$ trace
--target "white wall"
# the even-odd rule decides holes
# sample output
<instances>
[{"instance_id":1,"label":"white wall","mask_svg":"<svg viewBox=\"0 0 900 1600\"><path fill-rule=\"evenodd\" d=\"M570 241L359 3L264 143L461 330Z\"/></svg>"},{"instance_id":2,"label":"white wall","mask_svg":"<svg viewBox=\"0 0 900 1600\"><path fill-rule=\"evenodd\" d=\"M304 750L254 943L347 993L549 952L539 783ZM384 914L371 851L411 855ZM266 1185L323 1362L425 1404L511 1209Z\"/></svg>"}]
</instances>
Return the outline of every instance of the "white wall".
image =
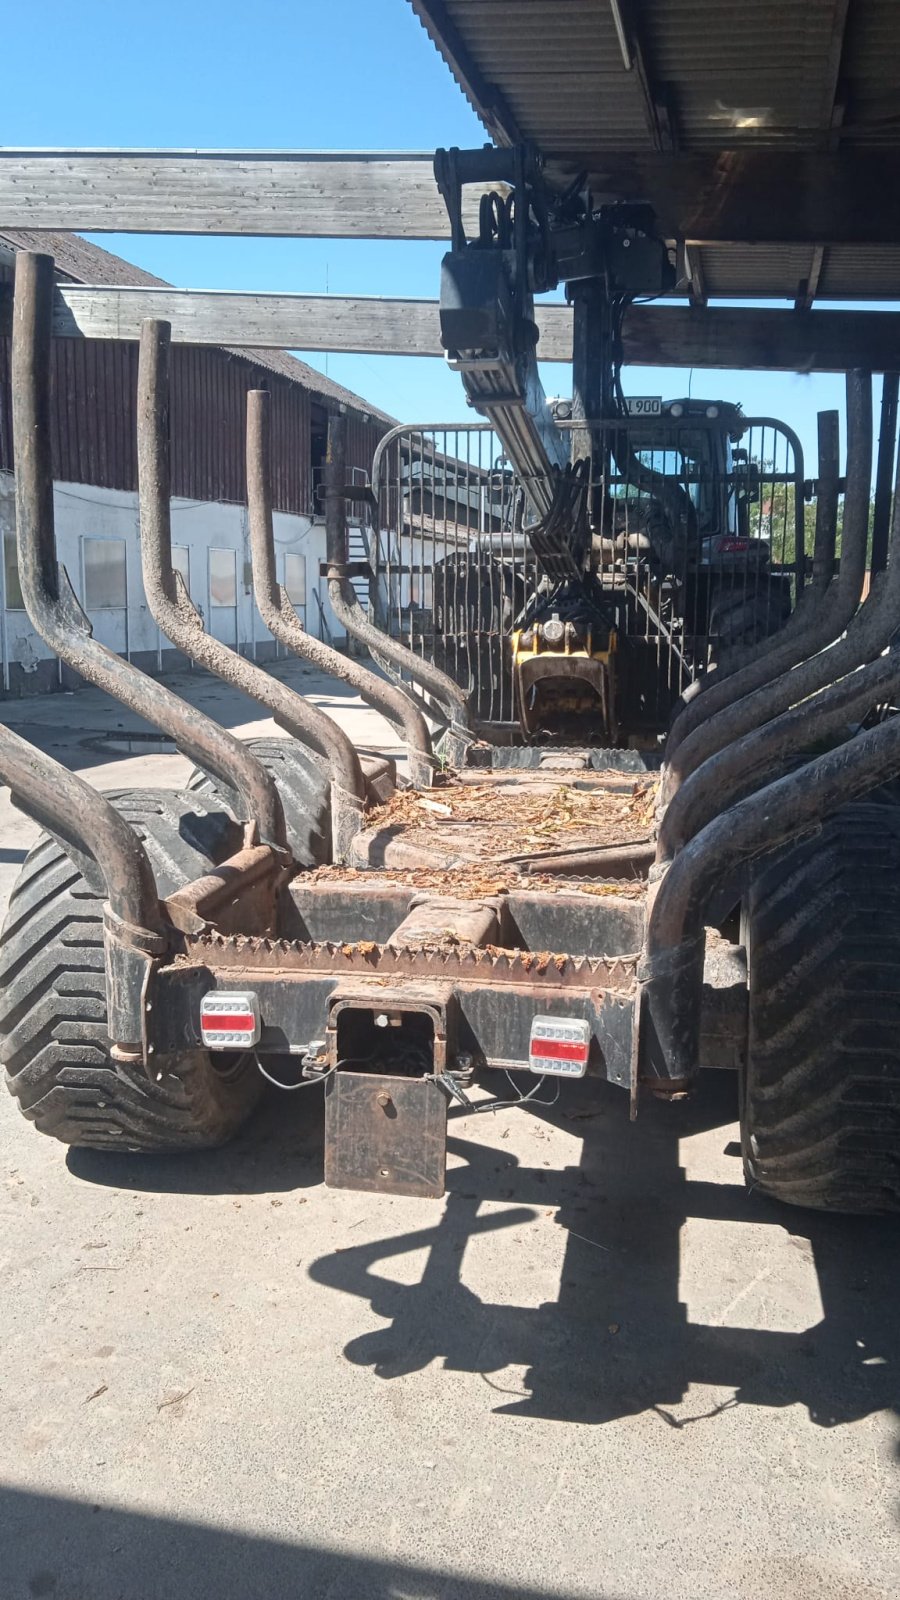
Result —
<instances>
[{"instance_id":1,"label":"white wall","mask_svg":"<svg viewBox=\"0 0 900 1600\"><path fill-rule=\"evenodd\" d=\"M127 607L121 611L104 608L89 611L97 638L153 671L172 665L168 642L162 639L146 605L141 577L137 494L69 483L54 485L54 507L58 553L80 600L85 605L84 539L125 541ZM240 506L175 498L172 502L172 545L188 547L191 597L214 633L252 655L269 660L276 652L275 644L260 618L252 596L247 510ZM0 649L3 693L17 695L55 688L64 680L58 664L33 629L24 611L9 606L6 561L0 561ZM293 551L306 557L307 604L297 609L309 632L321 637L322 627L315 592L320 597L335 644L344 640L326 598L327 583L318 574L326 553L323 521L275 512L274 525L279 580L284 578L284 553ZM234 551L237 604L234 615L210 608L209 551L214 548ZM15 537L13 475L0 471L0 535L4 541Z\"/></svg>"}]
</instances>

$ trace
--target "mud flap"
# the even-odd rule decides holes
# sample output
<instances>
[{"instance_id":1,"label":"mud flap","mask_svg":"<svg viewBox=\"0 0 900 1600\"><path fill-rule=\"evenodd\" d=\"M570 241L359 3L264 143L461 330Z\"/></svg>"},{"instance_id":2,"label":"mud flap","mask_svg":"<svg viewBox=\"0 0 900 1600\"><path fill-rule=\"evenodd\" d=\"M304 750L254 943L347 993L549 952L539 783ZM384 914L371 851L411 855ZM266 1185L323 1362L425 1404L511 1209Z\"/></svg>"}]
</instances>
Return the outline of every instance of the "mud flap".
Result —
<instances>
[{"instance_id":1,"label":"mud flap","mask_svg":"<svg viewBox=\"0 0 900 1600\"><path fill-rule=\"evenodd\" d=\"M325 1184L332 1187L440 1199L445 1186L448 1099L433 1077L410 1078L337 1070L327 1079L325 1130Z\"/></svg>"}]
</instances>

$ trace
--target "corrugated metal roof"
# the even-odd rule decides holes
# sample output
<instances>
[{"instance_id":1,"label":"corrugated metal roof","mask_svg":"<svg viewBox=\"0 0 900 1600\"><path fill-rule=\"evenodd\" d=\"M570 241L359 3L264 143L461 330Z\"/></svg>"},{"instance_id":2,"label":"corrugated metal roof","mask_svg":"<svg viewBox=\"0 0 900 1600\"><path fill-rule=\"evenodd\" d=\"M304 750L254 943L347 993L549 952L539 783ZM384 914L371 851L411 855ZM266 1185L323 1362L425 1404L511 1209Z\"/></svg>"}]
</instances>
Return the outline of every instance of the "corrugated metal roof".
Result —
<instances>
[{"instance_id":1,"label":"corrugated metal roof","mask_svg":"<svg viewBox=\"0 0 900 1600\"><path fill-rule=\"evenodd\" d=\"M52 254L59 277L79 284L170 287L166 282L76 234L44 231L1 230L0 247L5 244L12 250L32 250ZM356 412L392 426L397 420L287 352L276 350L230 348L228 353L259 368L269 371L300 385L324 404L341 404Z\"/></svg>"},{"instance_id":2,"label":"corrugated metal roof","mask_svg":"<svg viewBox=\"0 0 900 1600\"><path fill-rule=\"evenodd\" d=\"M506 142L528 137L550 158L565 155L589 168L618 152L674 151L687 156L777 149L789 164L792 152L889 147L900 151L900 0L620 0L634 63L626 70L609 0L411 0L411 4L487 127ZM811 269L812 244L704 245L700 261L711 293L724 296L793 297ZM818 281L819 296L900 299L897 252L892 245L870 245L864 242L829 248ZM877 192L866 198L876 224ZM874 226L872 237L884 240L884 227Z\"/></svg>"}]
</instances>

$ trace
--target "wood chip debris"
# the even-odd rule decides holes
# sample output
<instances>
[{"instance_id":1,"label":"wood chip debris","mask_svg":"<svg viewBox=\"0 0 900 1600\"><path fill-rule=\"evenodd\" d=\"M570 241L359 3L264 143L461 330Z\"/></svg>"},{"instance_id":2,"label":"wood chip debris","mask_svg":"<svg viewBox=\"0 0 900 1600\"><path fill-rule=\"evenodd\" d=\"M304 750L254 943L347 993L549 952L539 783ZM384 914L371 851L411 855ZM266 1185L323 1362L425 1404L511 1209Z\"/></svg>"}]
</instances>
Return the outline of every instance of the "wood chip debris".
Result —
<instances>
[{"instance_id":1,"label":"wood chip debris","mask_svg":"<svg viewBox=\"0 0 900 1600\"><path fill-rule=\"evenodd\" d=\"M547 773L522 773L515 784L492 782L475 784L448 777L434 794L410 789L396 792L386 804L374 810L367 820L369 828L405 833L412 842L439 844L444 823L452 825L454 846L458 846L460 826L471 833L470 849L482 856L517 855L554 848L592 848L643 840L655 812L657 779L641 779L626 787L620 774L577 775L578 786L548 780Z\"/></svg>"},{"instance_id":2,"label":"wood chip debris","mask_svg":"<svg viewBox=\"0 0 900 1600\"><path fill-rule=\"evenodd\" d=\"M593 878L580 878L573 875L542 875L522 872L513 867L504 867L501 873L489 874L486 865L467 863L460 866L446 869L428 868L393 869L379 868L370 870L356 869L337 864L316 868L303 878L305 882L394 883L416 890L437 891L458 898L484 899L519 891L588 895L602 898L641 899L646 892L646 884L640 880L601 881Z\"/></svg>"}]
</instances>

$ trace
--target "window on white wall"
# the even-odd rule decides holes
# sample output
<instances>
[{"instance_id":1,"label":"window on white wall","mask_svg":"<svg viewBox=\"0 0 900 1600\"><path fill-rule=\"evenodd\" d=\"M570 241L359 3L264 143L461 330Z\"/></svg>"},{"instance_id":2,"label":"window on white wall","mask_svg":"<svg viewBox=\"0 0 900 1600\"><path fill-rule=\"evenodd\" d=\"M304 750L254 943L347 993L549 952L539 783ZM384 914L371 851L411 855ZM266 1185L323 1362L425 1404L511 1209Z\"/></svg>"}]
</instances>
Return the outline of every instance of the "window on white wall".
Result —
<instances>
[{"instance_id":1,"label":"window on white wall","mask_svg":"<svg viewBox=\"0 0 900 1600\"><path fill-rule=\"evenodd\" d=\"M427 608L432 605L433 597L433 576L431 571L423 574L414 573L411 578L411 605Z\"/></svg>"},{"instance_id":2,"label":"window on white wall","mask_svg":"<svg viewBox=\"0 0 900 1600\"><path fill-rule=\"evenodd\" d=\"M286 552L284 558L284 585L289 601L295 606L304 607L307 603L306 580L306 557L302 554Z\"/></svg>"},{"instance_id":3,"label":"window on white wall","mask_svg":"<svg viewBox=\"0 0 900 1600\"><path fill-rule=\"evenodd\" d=\"M172 565L175 572L180 574L189 593L190 593L190 554L188 546L172 545Z\"/></svg>"},{"instance_id":4,"label":"window on white wall","mask_svg":"<svg viewBox=\"0 0 900 1600\"><path fill-rule=\"evenodd\" d=\"M84 590L84 602L86 610L125 609L127 603L126 545L123 539L99 539L84 537L83 542Z\"/></svg>"},{"instance_id":5,"label":"window on white wall","mask_svg":"<svg viewBox=\"0 0 900 1600\"><path fill-rule=\"evenodd\" d=\"M24 610L24 604L20 585L17 561L17 543L15 533L9 532L4 535L4 562L6 606L8 610Z\"/></svg>"},{"instance_id":6,"label":"window on white wall","mask_svg":"<svg viewBox=\"0 0 900 1600\"><path fill-rule=\"evenodd\" d=\"M209 585L211 606L234 608L237 603L236 555L234 550L211 547L209 551Z\"/></svg>"}]
</instances>

